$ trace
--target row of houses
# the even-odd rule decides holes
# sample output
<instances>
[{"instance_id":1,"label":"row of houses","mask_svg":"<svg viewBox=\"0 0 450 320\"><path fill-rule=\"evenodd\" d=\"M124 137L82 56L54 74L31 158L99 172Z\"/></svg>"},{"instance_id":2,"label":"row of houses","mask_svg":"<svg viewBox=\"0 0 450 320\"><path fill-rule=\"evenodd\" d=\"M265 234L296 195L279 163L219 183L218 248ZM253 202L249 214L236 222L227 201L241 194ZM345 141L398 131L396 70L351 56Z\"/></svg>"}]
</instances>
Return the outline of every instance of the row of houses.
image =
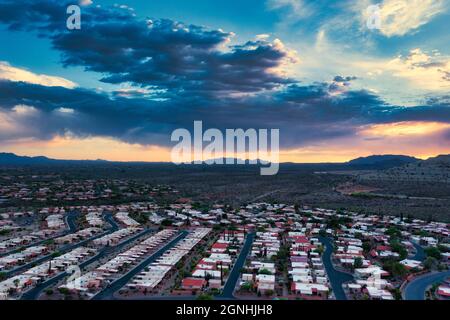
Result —
<instances>
[{"instance_id":1,"label":"row of houses","mask_svg":"<svg viewBox=\"0 0 450 320\"><path fill-rule=\"evenodd\" d=\"M292 294L297 295L305 299L316 298L327 299L330 292L329 280L326 273L322 260L320 249L322 245L318 238L307 236L304 232L296 231L292 231L288 233L287 238L290 244L290 268L288 272L291 282L290 290Z\"/></svg>"},{"instance_id":2,"label":"row of houses","mask_svg":"<svg viewBox=\"0 0 450 320\"><path fill-rule=\"evenodd\" d=\"M48 248L45 246L34 246L27 248L22 251L5 256L0 258L0 270L8 269L12 267L17 265L22 264L35 258L39 256L44 255L48 252Z\"/></svg>"},{"instance_id":3,"label":"row of houses","mask_svg":"<svg viewBox=\"0 0 450 320\"><path fill-rule=\"evenodd\" d=\"M75 243L80 241L91 237L102 232L103 230L99 228L95 227L90 227L88 228L82 229L74 233L72 233L59 237L54 240L56 244L64 244Z\"/></svg>"},{"instance_id":4,"label":"row of houses","mask_svg":"<svg viewBox=\"0 0 450 320\"><path fill-rule=\"evenodd\" d=\"M45 218L48 228L53 229L61 229L65 227L65 223L63 218L63 214L52 214L48 216Z\"/></svg>"},{"instance_id":5,"label":"row of houses","mask_svg":"<svg viewBox=\"0 0 450 320\"><path fill-rule=\"evenodd\" d=\"M141 227L129 227L127 228L123 228L109 234L107 234L99 238L93 240L93 244L97 246L106 246L104 245L114 246L121 242L122 240L143 230Z\"/></svg>"},{"instance_id":6,"label":"row of houses","mask_svg":"<svg viewBox=\"0 0 450 320\"><path fill-rule=\"evenodd\" d=\"M17 249L16 248L32 244L34 242L43 240L55 235L58 234L58 231L50 229L43 229L36 231L32 232L28 235L18 236L20 237L14 237L0 242L0 252Z\"/></svg>"},{"instance_id":7,"label":"row of houses","mask_svg":"<svg viewBox=\"0 0 450 320\"><path fill-rule=\"evenodd\" d=\"M355 280L347 284L348 291L356 296L365 295L370 299L379 300L393 300L394 298L390 291L393 287L392 283L387 280L382 278L390 274L377 265L372 265L365 268L358 268L354 270Z\"/></svg>"},{"instance_id":8,"label":"row of houses","mask_svg":"<svg viewBox=\"0 0 450 320\"><path fill-rule=\"evenodd\" d=\"M128 227L136 227L140 225L139 223L130 217L129 218L129 213L124 211L120 211L115 214L115 218L123 224Z\"/></svg>"},{"instance_id":9,"label":"row of houses","mask_svg":"<svg viewBox=\"0 0 450 320\"><path fill-rule=\"evenodd\" d=\"M256 289L257 293L263 295L272 295L275 291L277 272L275 264L272 260L272 257L275 257L280 250L281 242L280 234L281 230L275 229L271 229L263 232L257 232L248 258L246 270L242 273L241 278L240 287L250 287Z\"/></svg>"},{"instance_id":10,"label":"row of houses","mask_svg":"<svg viewBox=\"0 0 450 320\"><path fill-rule=\"evenodd\" d=\"M88 213L85 215L85 219L88 224L92 227L103 227L105 223L105 222L102 217L102 211L99 211L95 209L89 209Z\"/></svg>"},{"instance_id":11,"label":"row of houses","mask_svg":"<svg viewBox=\"0 0 450 320\"><path fill-rule=\"evenodd\" d=\"M205 289L222 289L226 276L229 272L240 249L244 241L245 235L242 230L233 231L227 230L220 234L218 239L211 247L209 251L195 266L191 276L182 279L181 288L183 290L194 292Z\"/></svg>"},{"instance_id":12,"label":"row of houses","mask_svg":"<svg viewBox=\"0 0 450 320\"><path fill-rule=\"evenodd\" d=\"M361 239L355 237L355 232L350 232L344 227L334 241L337 247L334 257L338 264L352 271L355 279L345 285L347 292L355 298L360 299L364 296L373 300L393 300L394 298L390 290L394 288L393 284L385 278L390 274L378 265L385 259L399 259L399 254L393 251L389 244L390 237L384 234L384 230L376 230L370 222L365 225L363 238L376 244L366 255L364 254L363 243ZM405 264L413 263L405 260ZM360 263L355 263L357 258Z\"/></svg>"},{"instance_id":13,"label":"row of houses","mask_svg":"<svg viewBox=\"0 0 450 320\"><path fill-rule=\"evenodd\" d=\"M122 273L127 267L136 265L162 245L169 239L176 234L176 230L170 229L166 229L152 235L124 252L120 253L116 256L104 264L98 267L94 270L86 273L61 286L72 291L85 292L91 289L96 290L105 284L105 281L110 280L116 275Z\"/></svg>"},{"instance_id":14,"label":"row of houses","mask_svg":"<svg viewBox=\"0 0 450 320\"><path fill-rule=\"evenodd\" d=\"M67 270L71 266L77 265L96 253L96 250L83 247L79 247L52 260L43 263L27 270L20 274L0 282L0 299L7 299L15 295L19 294L56 275Z\"/></svg>"},{"instance_id":15,"label":"row of houses","mask_svg":"<svg viewBox=\"0 0 450 320\"><path fill-rule=\"evenodd\" d=\"M152 263L142 272L133 278L131 282L126 286L129 288L144 292L150 292L157 291L162 282L170 273L175 271L177 263L181 261L184 257L190 253L192 249L198 245L213 229L208 228L193 228L187 236L187 237L178 242L174 247L166 251L162 256Z\"/></svg>"}]
</instances>

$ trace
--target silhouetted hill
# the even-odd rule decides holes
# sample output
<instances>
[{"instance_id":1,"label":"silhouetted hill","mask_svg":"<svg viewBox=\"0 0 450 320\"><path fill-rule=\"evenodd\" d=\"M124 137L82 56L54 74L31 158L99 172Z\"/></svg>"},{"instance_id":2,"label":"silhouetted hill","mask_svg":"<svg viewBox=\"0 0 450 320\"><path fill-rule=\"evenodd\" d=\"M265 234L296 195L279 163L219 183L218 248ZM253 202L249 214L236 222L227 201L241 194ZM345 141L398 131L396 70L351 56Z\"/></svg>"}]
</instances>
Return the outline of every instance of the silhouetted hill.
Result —
<instances>
[{"instance_id":1,"label":"silhouetted hill","mask_svg":"<svg viewBox=\"0 0 450 320\"><path fill-rule=\"evenodd\" d=\"M292 170L303 169L322 171L345 170L382 170L396 167L400 167L405 164L412 164L420 161L416 158L399 155L376 155L372 156L359 158L343 163L281 163L281 168ZM157 165L174 166L169 162L118 162L102 160L63 160L53 159L42 156L33 157L25 156L19 156L12 153L0 153L0 165L5 166L44 165L96 165L100 164L123 165ZM215 165L212 167L219 167L223 166L230 167L230 165L226 165L226 160L224 157L224 165ZM434 161L444 161L442 157L436 157ZM187 169L193 167L190 165L185 165ZM257 165L260 166L259 160Z\"/></svg>"},{"instance_id":2,"label":"silhouetted hill","mask_svg":"<svg viewBox=\"0 0 450 320\"><path fill-rule=\"evenodd\" d=\"M54 161L44 156L33 157L23 156L18 156L12 153L0 153L0 164L5 165L18 165L39 164L43 164L48 163Z\"/></svg>"},{"instance_id":3,"label":"silhouetted hill","mask_svg":"<svg viewBox=\"0 0 450 320\"><path fill-rule=\"evenodd\" d=\"M428 160L421 160L405 164L401 166L398 166L374 173L364 174L360 176L361 179L366 180L410 181L421 182L435 182L450 183L450 155L439 155L439 156L427 159Z\"/></svg>"},{"instance_id":4,"label":"silhouetted hill","mask_svg":"<svg viewBox=\"0 0 450 320\"><path fill-rule=\"evenodd\" d=\"M376 165L392 167L395 166L400 166L405 164L412 163L419 161L419 159L413 157L401 155L373 155L366 157L362 157L352 160L347 163L350 165Z\"/></svg>"},{"instance_id":5,"label":"silhouetted hill","mask_svg":"<svg viewBox=\"0 0 450 320\"><path fill-rule=\"evenodd\" d=\"M44 156L28 157L30 156L19 156L13 153L0 153L0 165L16 166L27 165L43 165L66 164L76 164L105 163L109 163L105 160L60 160L48 158Z\"/></svg>"}]
</instances>

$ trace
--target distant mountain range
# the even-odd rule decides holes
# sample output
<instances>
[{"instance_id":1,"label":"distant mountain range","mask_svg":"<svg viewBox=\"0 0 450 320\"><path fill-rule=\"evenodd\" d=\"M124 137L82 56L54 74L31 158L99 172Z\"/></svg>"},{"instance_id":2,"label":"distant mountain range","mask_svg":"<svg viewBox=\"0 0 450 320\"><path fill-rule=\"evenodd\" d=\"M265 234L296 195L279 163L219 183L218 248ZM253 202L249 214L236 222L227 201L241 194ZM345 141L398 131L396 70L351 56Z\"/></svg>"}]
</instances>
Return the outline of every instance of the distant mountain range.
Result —
<instances>
[{"instance_id":1,"label":"distant mountain range","mask_svg":"<svg viewBox=\"0 0 450 320\"><path fill-rule=\"evenodd\" d=\"M30 157L28 156L19 156L13 153L0 153L0 165L20 166L21 165L40 165L63 164L78 164L101 163L109 163L105 160L65 160L53 159L43 156Z\"/></svg>"},{"instance_id":2,"label":"distant mountain range","mask_svg":"<svg viewBox=\"0 0 450 320\"><path fill-rule=\"evenodd\" d=\"M25 156L21 156L11 153L0 153L0 165L7 166L39 165L56 165L60 164L65 165L75 165L104 164L120 164L124 162L119 162L100 160L63 160L53 159L42 156L33 157ZM373 155L366 157L361 157L344 163L330 164L330 167L338 166L341 167L347 167L363 169L367 168L376 169L386 169L412 163L415 163L421 160L412 157L401 155ZM126 162L124 163L132 164L134 163L145 164L145 162ZM289 163L289 165L295 165L295 163ZM226 159L224 159L224 163L226 163ZM152 162L148 162L150 165Z\"/></svg>"}]
</instances>

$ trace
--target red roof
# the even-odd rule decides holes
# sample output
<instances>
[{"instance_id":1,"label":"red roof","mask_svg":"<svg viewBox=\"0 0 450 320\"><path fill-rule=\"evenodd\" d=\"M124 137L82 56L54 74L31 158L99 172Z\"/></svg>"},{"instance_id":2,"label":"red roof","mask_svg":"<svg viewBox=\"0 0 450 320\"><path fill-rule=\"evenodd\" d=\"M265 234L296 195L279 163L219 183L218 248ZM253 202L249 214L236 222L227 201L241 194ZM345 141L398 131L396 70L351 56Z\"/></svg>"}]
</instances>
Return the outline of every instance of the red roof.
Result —
<instances>
[{"instance_id":1,"label":"red roof","mask_svg":"<svg viewBox=\"0 0 450 320\"><path fill-rule=\"evenodd\" d=\"M445 291L442 289L438 288L437 293L438 294L442 296L445 296L450 297L450 293L446 291Z\"/></svg>"},{"instance_id":2,"label":"red roof","mask_svg":"<svg viewBox=\"0 0 450 320\"><path fill-rule=\"evenodd\" d=\"M186 278L182 280L182 287L185 288L200 288L205 285L206 285L206 280L204 279L190 278Z\"/></svg>"},{"instance_id":3,"label":"red roof","mask_svg":"<svg viewBox=\"0 0 450 320\"><path fill-rule=\"evenodd\" d=\"M209 265L216 265L216 263L214 262L209 261L205 261L203 258L198 264Z\"/></svg>"},{"instance_id":4,"label":"red roof","mask_svg":"<svg viewBox=\"0 0 450 320\"><path fill-rule=\"evenodd\" d=\"M212 247L212 248L217 249L224 249L228 248L228 244L226 243L215 243Z\"/></svg>"},{"instance_id":5,"label":"red roof","mask_svg":"<svg viewBox=\"0 0 450 320\"><path fill-rule=\"evenodd\" d=\"M304 236L293 236L293 241L294 239L295 243L310 243L310 241Z\"/></svg>"}]
</instances>

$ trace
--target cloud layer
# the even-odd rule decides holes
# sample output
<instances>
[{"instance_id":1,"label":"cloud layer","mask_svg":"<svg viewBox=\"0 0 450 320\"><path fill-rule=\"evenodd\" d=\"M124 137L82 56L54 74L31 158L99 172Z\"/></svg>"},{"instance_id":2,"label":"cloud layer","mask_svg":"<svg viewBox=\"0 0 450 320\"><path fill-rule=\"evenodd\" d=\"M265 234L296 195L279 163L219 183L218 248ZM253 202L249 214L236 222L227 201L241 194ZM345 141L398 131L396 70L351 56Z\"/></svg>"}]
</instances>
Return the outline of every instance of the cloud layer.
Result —
<instances>
[{"instance_id":1,"label":"cloud layer","mask_svg":"<svg viewBox=\"0 0 450 320\"><path fill-rule=\"evenodd\" d=\"M352 88L355 75L336 75L330 81L304 84L288 75L289 68L299 61L298 54L278 40L268 41L266 36L240 44L229 45L233 33L173 21L153 19L139 20L129 7L104 8L89 4L82 8L82 30L66 30L66 1L25 0L20 2L7 0L0 3L0 21L12 30L26 30L49 38L54 48L61 53L62 63L65 67L79 66L102 75L101 81L112 85L116 89L106 92L76 87L74 83L65 79L32 73L4 63L0 64L0 140L5 143L17 140L30 139L50 141L56 137L109 138L135 144L169 147L171 131L178 128L192 128L193 120L202 120L206 128L280 128L282 149L294 149L353 138L380 140L393 137L379 134L379 130L395 123L450 123L450 106L448 99L436 97L420 105L406 107L389 104L373 91ZM450 74L447 61L426 55L416 50L406 57L399 57L387 66L395 75L417 81L425 75L444 81ZM443 142L448 142L449 135L439 135ZM439 126L439 132L449 129ZM428 77L425 82L431 84Z\"/></svg>"}]
</instances>

